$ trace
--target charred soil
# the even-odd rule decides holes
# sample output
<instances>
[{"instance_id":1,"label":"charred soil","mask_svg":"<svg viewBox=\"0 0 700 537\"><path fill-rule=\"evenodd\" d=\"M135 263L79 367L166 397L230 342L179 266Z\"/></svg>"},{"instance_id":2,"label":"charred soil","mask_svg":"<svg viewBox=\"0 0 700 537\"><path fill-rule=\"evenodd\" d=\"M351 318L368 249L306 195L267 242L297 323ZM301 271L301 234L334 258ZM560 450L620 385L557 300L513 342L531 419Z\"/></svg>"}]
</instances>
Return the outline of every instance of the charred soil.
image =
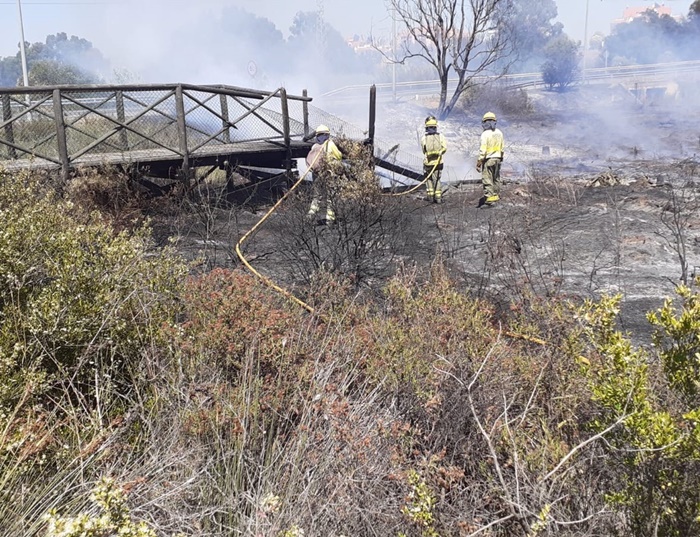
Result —
<instances>
[{"instance_id":1,"label":"charred soil","mask_svg":"<svg viewBox=\"0 0 700 537\"><path fill-rule=\"evenodd\" d=\"M244 245L244 255L259 272L306 298L315 272L323 268L342 273L352 279L360 292L375 293L396 270L411 269L427 276L434 260L440 257L469 292L493 298L506 311L512 303L526 304L532 297L543 296L580 300L619 293L623 295L622 327L641 340L650 331L644 314L660 306L679 283L691 283L700 264L700 225L697 181L700 171L690 136L684 149L671 156L676 125L669 125L667 109L641 110L627 105L627 126L616 135L595 118L605 117L605 109L594 110L579 102L575 107L552 103L544 116L502 121L508 144L504 165L502 202L492 208L477 208L482 193L473 166L479 129L472 117L457 114L441 127L448 137L451 162L464 171L463 180L449 184L442 205L424 202L421 192L399 197L384 196L386 203L378 208L339 214L339 221L330 227L305 218L310 196L306 187L286 201ZM236 205L193 203L185 215L160 220L157 226L159 238L171 240L189 257L201 259L200 269L240 265L234 249L236 243L270 208L270 192L260 185L255 195ZM400 123L406 133L404 144L413 144L414 134L405 128L409 123L420 124L423 111L420 106L387 108L384 112L393 119L383 125L383 132L395 131Z\"/></svg>"}]
</instances>

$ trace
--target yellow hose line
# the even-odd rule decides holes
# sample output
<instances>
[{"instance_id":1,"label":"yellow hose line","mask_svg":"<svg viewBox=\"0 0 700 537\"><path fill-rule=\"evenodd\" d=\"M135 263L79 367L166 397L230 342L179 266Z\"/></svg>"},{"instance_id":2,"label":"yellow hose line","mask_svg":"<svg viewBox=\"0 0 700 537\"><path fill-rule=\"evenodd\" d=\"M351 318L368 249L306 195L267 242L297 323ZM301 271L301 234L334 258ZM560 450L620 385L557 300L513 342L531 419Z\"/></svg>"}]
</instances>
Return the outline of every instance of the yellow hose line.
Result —
<instances>
[{"instance_id":1,"label":"yellow hose line","mask_svg":"<svg viewBox=\"0 0 700 537\"><path fill-rule=\"evenodd\" d=\"M410 189L406 191L397 193L393 193L386 194L392 196L400 196L409 194L413 192L425 184L432 175L438 166L442 161L441 155L431 170L422 181Z\"/></svg>"},{"instance_id":2,"label":"yellow hose line","mask_svg":"<svg viewBox=\"0 0 700 537\"><path fill-rule=\"evenodd\" d=\"M256 270L248 261L242 253L241 248L245 241L255 233L262 225L292 193L299 186L309 173L315 164L317 159L325 152L323 150L318 152L313 162L308 166L306 171L297 181L266 213L258 222L239 239L235 247L235 251L238 257L247 269L267 286L278 292L306 310L311 313L315 313L315 309L311 306L297 297L289 291L277 285L273 281ZM408 194L414 191L426 183L437 168L441 161L441 156L436 162L429 174L417 185L405 192L389 194L396 196Z\"/></svg>"},{"instance_id":3,"label":"yellow hose line","mask_svg":"<svg viewBox=\"0 0 700 537\"><path fill-rule=\"evenodd\" d=\"M308 167L306 171L299 179L267 212L253 227L240 238L235 247L236 254L249 271L269 287L280 293L306 310L311 313L315 312L314 308L294 295L290 292L274 283L272 280L261 274L246 260L241 251L241 246L291 194L302 182L306 177L320 156L325 151L321 150L317 155L313 162Z\"/></svg>"},{"instance_id":4,"label":"yellow hose line","mask_svg":"<svg viewBox=\"0 0 700 537\"><path fill-rule=\"evenodd\" d=\"M235 247L236 254L247 269L269 287L283 295L306 310L311 313L315 313L315 309L311 306L297 297L287 290L279 286L267 277L258 272L247 260L241 252L241 248L244 242L257 231L260 227L277 209L303 181L312 169L320 155L325 152L319 151L318 155L300 178L296 182L267 212L257 223L240 238ZM512 332L506 332L506 335L513 338L517 338L536 343L543 346L547 345L546 341L536 337L519 334ZM410 193L414 191L425 183L431 176L441 161L441 157L433 167L433 168L423 181L408 191L400 193L391 193L390 195L396 196Z\"/></svg>"},{"instance_id":5,"label":"yellow hose line","mask_svg":"<svg viewBox=\"0 0 700 537\"><path fill-rule=\"evenodd\" d=\"M521 339L538 344L538 345L545 346L549 345L549 342L540 338L534 336L530 336L509 331L506 331L505 335L512 338ZM577 355L576 359L579 364L586 366L590 366L590 360L586 357L582 355Z\"/></svg>"},{"instance_id":6,"label":"yellow hose line","mask_svg":"<svg viewBox=\"0 0 700 537\"><path fill-rule=\"evenodd\" d=\"M534 336L530 336L509 331L505 333L505 335L512 338L522 339L528 341L544 346L548 345L548 342L540 338Z\"/></svg>"}]
</instances>

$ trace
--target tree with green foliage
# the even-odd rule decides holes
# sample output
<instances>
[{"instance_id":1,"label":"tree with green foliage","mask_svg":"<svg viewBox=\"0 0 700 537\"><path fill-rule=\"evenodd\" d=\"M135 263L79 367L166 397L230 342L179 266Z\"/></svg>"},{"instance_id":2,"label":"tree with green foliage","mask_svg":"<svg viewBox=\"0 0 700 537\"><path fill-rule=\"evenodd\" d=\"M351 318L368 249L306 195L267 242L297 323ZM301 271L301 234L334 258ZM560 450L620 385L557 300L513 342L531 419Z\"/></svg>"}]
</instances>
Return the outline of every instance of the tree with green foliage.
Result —
<instances>
[{"instance_id":1,"label":"tree with green foliage","mask_svg":"<svg viewBox=\"0 0 700 537\"><path fill-rule=\"evenodd\" d=\"M16 86L22 84L22 67L19 51L15 56L8 56L0 58L0 86Z\"/></svg>"},{"instance_id":2,"label":"tree with green foliage","mask_svg":"<svg viewBox=\"0 0 700 537\"><path fill-rule=\"evenodd\" d=\"M520 71L528 71L536 69L541 63L543 59L543 52L547 43L563 34L563 25L559 22L552 22L559 14L554 0L514 0L512 5L504 16L509 22L515 44L515 52L519 61L512 66Z\"/></svg>"},{"instance_id":3,"label":"tree with green foliage","mask_svg":"<svg viewBox=\"0 0 700 537\"><path fill-rule=\"evenodd\" d=\"M300 12L296 13L292 25L289 29L290 35L287 42L291 53L298 61L303 69L312 79L317 87L329 89L328 82L331 77L336 85L344 77L351 77L359 74L371 72L372 66L353 50L342 35L320 16L319 12Z\"/></svg>"},{"instance_id":4,"label":"tree with green foliage","mask_svg":"<svg viewBox=\"0 0 700 537\"><path fill-rule=\"evenodd\" d=\"M28 75L29 84L32 86L50 86L66 84L71 84L76 85L97 83L95 77L75 66L70 64L64 64L56 61L48 60L40 60L33 63Z\"/></svg>"},{"instance_id":5,"label":"tree with green foliage","mask_svg":"<svg viewBox=\"0 0 700 537\"><path fill-rule=\"evenodd\" d=\"M47 36L45 42L26 43L26 55L29 79L31 85L43 85L96 83L100 81L102 74L107 71L108 63L97 49L87 40L62 32ZM21 84L22 76L22 70L19 51L13 56L8 56L0 59L0 86L13 86Z\"/></svg>"},{"instance_id":6,"label":"tree with green foliage","mask_svg":"<svg viewBox=\"0 0 700 537\"><path fill-rule=\"evenodd\" d=\"M697 47L697 42L700 41L700 0L694 0L689 9L688 18L687 28L690 39L695 41Z\"/></svg>"},{"instance_id":7,"label":"tree with green foliage","mask_svg":"<svg viewBox=\"0 0 700 537\"><path fill-rule=\"evenodd\" d=\"M558 91L563 91L574 83L578 76L581 57L576 43L565 35L562 35L549 42L544 51L545 61L541 69L543 81L550 89L554 89Z\"/></svg>"},{"instance_id":8,"label":"tree with green foliage","mask_svg":"<svg viewBox=\"0 0 700 537\"><path fill-rule=\"evenodd\" d=\"M283 33L269 19L257 16L239 7L227 6L221 11L221 18L215 23L219 28L212 32L212 21L207 15L194 23L194 34L200 35L200 46L206 49L211 60L221 65L230 65L236 68L239 72L255 78L254 87L266 84L268 75L279 67L291 64L291 59ZM192 53L190 43L173 35L173 46L178 48L177 54L186 57ZM256 72L248 72L248 66L251 61L255 62ZM231 54L231 36L234 36L236 54Z\"/></svg>"},{"instance_id":9,"label":"tree with green foliage","mask_svg":"<svg viewBox=\"0 0 700 537\"><path fill-rule=\"evenodd\" d=\"M700 16L700 0L694 0L692 4L690 5L689 10L689 17L695 17Z\"/></svg>"},{"instance_id":10,"label":"tree with green foliage","mask_svg":"<svg viewBox=\"0 0 700 537\"><path fill-rule=\"evenodd\" d=\"M655 11L649 8L642 16L634 18L632 21L616 25L611 34L605 41L605 50L610 58L613 65L632 63L647 64L692 59L700 57L697 28L689 21L679 21L668 15L660 15Z\"/></svg>"}]
</instances>

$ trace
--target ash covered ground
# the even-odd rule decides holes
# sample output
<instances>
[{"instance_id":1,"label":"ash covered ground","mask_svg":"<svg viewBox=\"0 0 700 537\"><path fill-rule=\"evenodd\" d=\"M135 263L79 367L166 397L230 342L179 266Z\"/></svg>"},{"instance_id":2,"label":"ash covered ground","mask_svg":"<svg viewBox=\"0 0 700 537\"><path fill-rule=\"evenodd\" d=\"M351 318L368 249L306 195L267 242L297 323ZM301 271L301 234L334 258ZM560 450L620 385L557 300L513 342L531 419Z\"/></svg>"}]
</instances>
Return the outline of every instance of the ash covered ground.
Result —
<instances>
[{"instance_id":1,"label":"ash covered ground","mask_svg":"<svg viewBox=\"0 0 700 537\"><path fill-rule=\"evenodd\" d=\"M442 206L424 202L419 192L400 198L387 215L397 229L384 229L394 240L369 242L367 273L359 288L374 289L399 266L413 267L427 275L430 263L439 255L470 292L488 296L505 305L526 293L582 299L617 293L624 294L621 326L642 344L649 336L645 313L660 306L684 278L691 282L700 265L700 199L697 186L700 175L700 109L680 100L645 105L611 93L585 89L562 94L539 93L531 96L533 111L513 117L499 112L499 126L506 136L507 148L503 169L504 184L500 206L489 209L476 208L482 192L474 166L481 129L479 119L485 110L455 113L439 126L450 144L446 159L452 170ZM316 225L301 233L306 200L302 197L280 208L244 246L246 258L262 273L300 293L318 259L310 259L324 248L336 248L343 239L339 230ZM196 244L208 259L208 266L238 264L232 245L267 211L264 203L201 218L209 224L188 224L187 237L202 237ZM418 141L424 117L431 112L430 103L408 102L378 105L376 138L401 144L403 149L419 154ZM340 107L333 113L360 126L366 117Z\"/></svg>"}]
</instances>

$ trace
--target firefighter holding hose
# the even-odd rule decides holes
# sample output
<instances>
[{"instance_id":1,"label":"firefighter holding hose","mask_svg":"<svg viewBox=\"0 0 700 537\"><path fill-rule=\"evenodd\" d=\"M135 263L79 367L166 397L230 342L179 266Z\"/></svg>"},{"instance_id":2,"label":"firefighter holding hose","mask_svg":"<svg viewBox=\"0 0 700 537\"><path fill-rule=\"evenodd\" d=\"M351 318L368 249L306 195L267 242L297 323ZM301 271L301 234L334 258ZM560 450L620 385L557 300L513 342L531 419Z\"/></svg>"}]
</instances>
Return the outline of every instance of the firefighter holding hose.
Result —
<instances>
[{"instance_id":1,"label":"firefighter holding hose","mask_svg":"<svg viewBox=\"0 0 700 537\"><path fill-rule=\"evenodd\" d=\"M306 163L312 171L313 189L313 198L307 215L308 219L313 220L320 209L321 203L325 205L326 214L325 223L329 225L335 222L336 217L332 202L329 196L330 171L328 166L341 162L343 155L331 138L329 126L319 125L315 132L315 141L306 158Z\"/></svg>"},{"instance_id":2,"label":"firefighter holding hose","mask_svg":"<svg viewBox=\"0 0 700 537\"><path fill-rule=\"evenodd\" d=\"M482 123L483 131L481 135L479 155L476 165L476 170L482 173L482 183L484 194L482 207L493 207L500 199L501 181L500 172L504 154L504 138L503 134L496 126L497 118L493 112L487 112L482 119Z\"/></svg>"},{"instance_id":3,"label":"firefighter holding hose","mask_svg":"<svg viewBox=\"0 0 700 537\"><path fill-rule=\"evenodd\" d=\"M424 173L426 178L426 201L442 204L442 198L441 175L443 168L442 157L447 149L447 144L444 135L438 132L438 124L437 119L433 116L428 116L425 121L425 132L421 139L421 146L424 156Z\"/></svg>"}]
</instances>

